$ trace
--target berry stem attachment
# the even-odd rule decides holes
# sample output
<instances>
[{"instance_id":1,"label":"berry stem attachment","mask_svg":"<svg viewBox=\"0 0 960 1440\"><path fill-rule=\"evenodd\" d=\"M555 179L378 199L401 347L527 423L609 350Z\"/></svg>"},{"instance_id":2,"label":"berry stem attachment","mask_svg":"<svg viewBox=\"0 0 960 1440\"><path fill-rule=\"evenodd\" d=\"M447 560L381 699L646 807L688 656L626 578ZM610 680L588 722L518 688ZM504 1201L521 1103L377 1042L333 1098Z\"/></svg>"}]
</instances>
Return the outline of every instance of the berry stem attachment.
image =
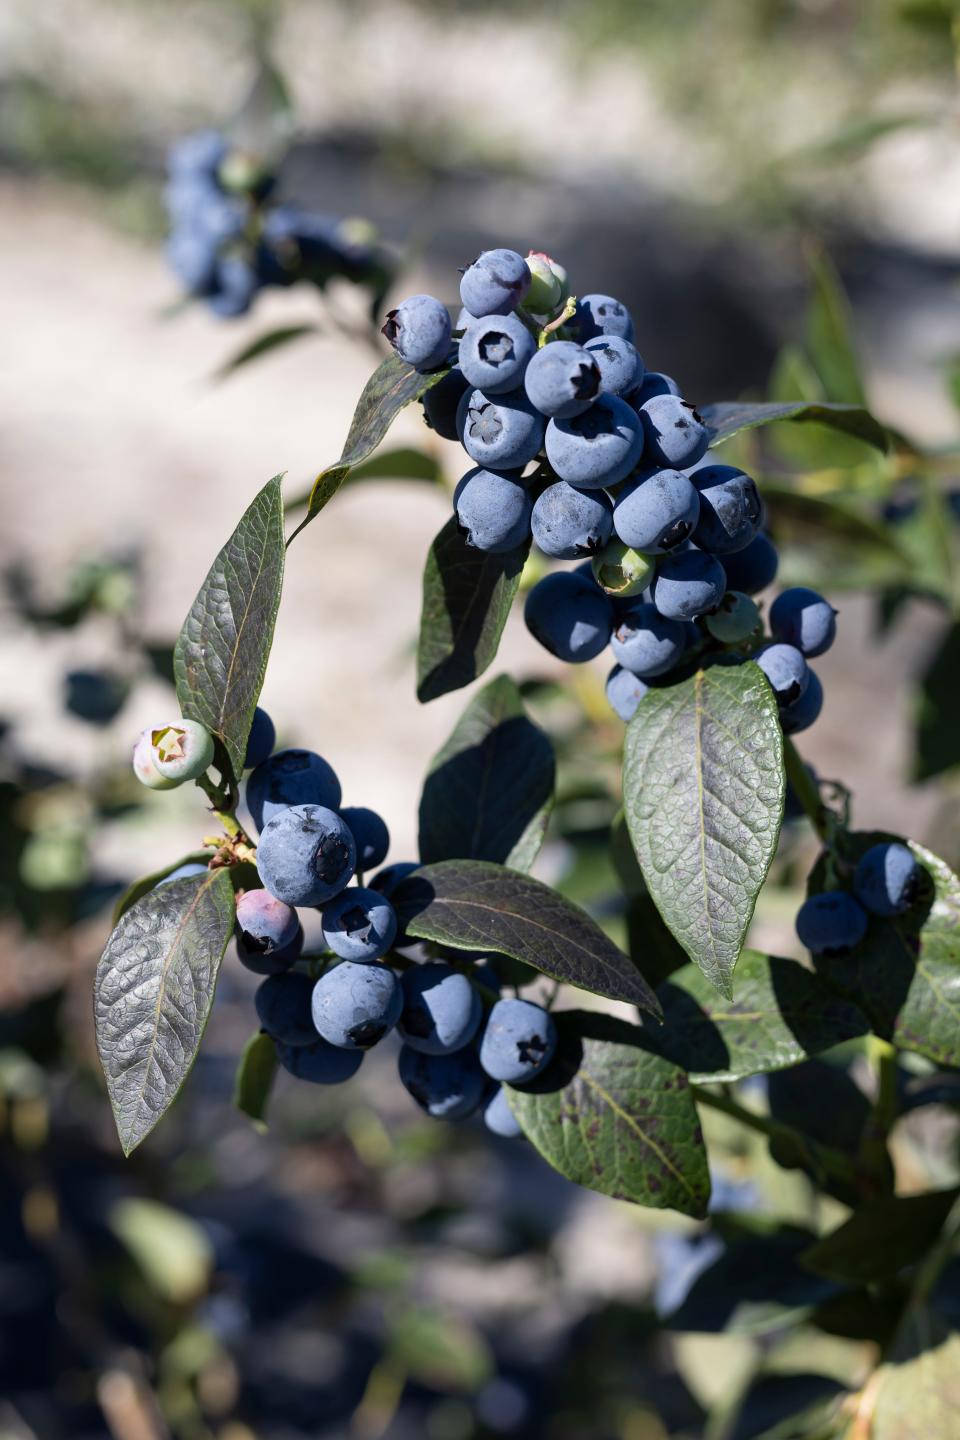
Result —
<instances>
[{"instance_id":1,"label":"berry stem attachment","mask_svg":"<svg viewBox=\"0 0 960 1440\"><path fill-rule=\"evenodd\" d=\"M547 324L541 328L538 340L538 347L542 348L547 342L552 334L561 328L565 323L573 318L576 312L577 300L576 296L570 296L567 300L563 309L560 314Z\"/></svg>"}]
</instances>

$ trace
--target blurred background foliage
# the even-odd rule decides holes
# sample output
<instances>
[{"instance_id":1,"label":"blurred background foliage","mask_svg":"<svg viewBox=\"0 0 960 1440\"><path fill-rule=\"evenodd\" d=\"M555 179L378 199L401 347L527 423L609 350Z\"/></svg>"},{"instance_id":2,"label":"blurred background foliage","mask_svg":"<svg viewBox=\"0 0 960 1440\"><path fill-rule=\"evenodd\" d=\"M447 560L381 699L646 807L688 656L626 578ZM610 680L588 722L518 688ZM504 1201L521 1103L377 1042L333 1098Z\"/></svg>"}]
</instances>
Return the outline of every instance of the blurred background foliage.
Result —
<instances>
[{"instance_id":1,"label":"blurred background foliage","mask_svg":"<svg viewBox=\"0 0 960 1440\"><path fill-rule=\"evenodd\" d=\"M120 1160L91 1037L89 984L113 900L133 877L148 814L127 767L129 717L141 703L170 704L170 633L152 633L148 562L133 545L74 559L51 575L42 555L5 552L2 645L55 677L42 698L44 723L57 725L59 765L36 753L33 717L10 713L0 740L0 1440L293 1440L306 1436L436 1440L828 1440L847 1431L837 1404L867 1378L903 1296L903 1266L869 1287L837 1289L795 1259L819 1230L847 1214L844 1195L816 1193L805 1154L710 1114L716 1214L704 1227L573 1190L524 1147L420 1119L392 1081L389 1054L374 1053L355 1084L325 1093L279 1079L264 1132L232 1107L234 1071L251 1026L250 978L227 966L197 1071L164 1126L130 1162ZM163 157L168 141L192 125L227 121L269 55L275 100L298 121L281 177L288 191L340 215L373 221L407 269L442 277L491 240L547 243L572 269L630 304L651 363L679 374L692 397L866 399L894 436L888 457L810 425L741 435L727 454L759 475L786 581L842 592L846 641L833 673L838 709L816 758L821 774L874 783L887 820L957 862L960 540L957 66L960 12L953 0L748 0L501 4L171 0L17 0L0 17L0 180L8 197L51 196L68 235L74 191L161 267ZM671 964L634 868L610 842L621 736L592 668L558 679L526 662L516 676L559 751L560 780L544 871L653 969ZM859 1041L762 1084L738 1086L740 1103L851 1153L863 1144L869 1065ZM960 1078L911 1059L897 1074L902 1113L891 1142L902 1192L958 1183ZM803 822L789 825L754 927L757 946L796 954L790 921L816 846ZM374 459L363 481L450 484L427 441ZM316 303L298 294L281 317L298 347L311 345ZM270 322L222 348L268 370ZM937 1306L956 1323L956 1276L947 1269ZM348 416L338 415L317 465L331 458ZM177 576L182 610L200 575Z\"/></svg>"}]
</instances>

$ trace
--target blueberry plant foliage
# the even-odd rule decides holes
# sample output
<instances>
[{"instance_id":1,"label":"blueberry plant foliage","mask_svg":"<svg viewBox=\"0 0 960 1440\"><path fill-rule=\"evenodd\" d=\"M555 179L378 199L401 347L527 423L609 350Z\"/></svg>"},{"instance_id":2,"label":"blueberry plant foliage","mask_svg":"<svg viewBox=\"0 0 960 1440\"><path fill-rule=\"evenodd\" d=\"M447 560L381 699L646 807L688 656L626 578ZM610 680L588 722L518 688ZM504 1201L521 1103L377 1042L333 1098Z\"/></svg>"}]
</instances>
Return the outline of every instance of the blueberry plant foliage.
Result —
<instances>
[{"instance_id":1,"label":"blueberry plant foliage","mask_svg":"<svg viewBox=\"0 0 960 1440\"><path fill-rule=\"evenodd\" d=\"M186 618L173 658L180 714L144 731L133 754L137 778L157 789L195 780L220 827L167 869L136 882L121 900L95 982L97 1039L123 1149L129 1154L166 1112L193 1066L231 935L239 961L259 975L256 1032L239 1063L236 1103L259 1123L277 1070L320 1085L349 1081L369 1049L397 1030L400 1081L428 1115L457 1122L480 1112L495 1135L524 1137L565 1177L611 1197L704 1217L712 1182L704 1131L724 1116L851 1213L825 1235L789 1226L728 1227L724 1252L674 1308L677 1328L719 1328L718 1299L740 1289L766 1304L820 1313L887 1348L877 1383L900 1405L891 1369L918 1355L917 1326L942 1324L938 1286L960 1227L956 1192L896 1195L887 1138L905 1106L901 1064L914 1056L948 1074L960 1067L960 879L919 843L850 828L850 795L805 766L793 739L816 721L824 696L813 662L835 642L836 610L817 590L788 584L765 609L755 600L777 577L779 536L806 564L819 541L896 606L937 497L910 498L902 534L819 485L809 493L786 468L767 485L723 457L765 425L795 466L848 444L869 469L906 444L867 413L856 378L833 353L834 401L816 381L817 338L836 325L837 292L829 270L819 270L809 355L787 354L768 401L689 405L671 377L645 367L626 308L609 295L570 296L565 271L545 254L487 251L463 272L459 317L430 296L414 296L389 312L383 329L394 350L365 385L341 455L285 512L282 476L262 488L217 556ZM415 403L438 436L463 444L470 461L448 519L426 555L416 688L423 703L475 681L489 668L520 587L528 630L555 658L576 665L612 650L606 697L625 728L620 809L609 836L624 925L615 928L531 874L557 799L554 743L528 713L524 689L502 674L479 687L423 780L417 858L388 861L389 833L381 816L345 801L333 766L312 750L276 750L272 723L258 705L280 599L285 547L318 517L342 485L368 473L435 477L414 452L376 453L397 413ZM753 911L779 846L784 817L805 817L822 845L796 923L806 962L747 947ZM871 1069L874 1090L851 1101L830 1058L858 1054ZM577 1005L574 990L621 1004L617 1016ZM828 1387L825 1435L841 1434L836 1390ZM797 1110L797 1086L810 1074L825 1088ZM305 943L303 914L319 910L320 941ZM733 1088L745 1080L764 1087L764 1105ZM871 1313L867 1286L879 1287L887 1309Z\"/></svg>"}]
</instances>

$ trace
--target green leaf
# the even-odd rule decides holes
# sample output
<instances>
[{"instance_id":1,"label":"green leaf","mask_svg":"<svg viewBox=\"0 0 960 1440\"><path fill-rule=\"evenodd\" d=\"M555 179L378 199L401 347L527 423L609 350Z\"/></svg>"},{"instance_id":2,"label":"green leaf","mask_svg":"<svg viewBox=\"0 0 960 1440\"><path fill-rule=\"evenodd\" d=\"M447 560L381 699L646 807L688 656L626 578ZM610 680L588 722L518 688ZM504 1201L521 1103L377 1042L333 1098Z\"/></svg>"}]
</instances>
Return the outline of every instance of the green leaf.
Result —
<instances>
[{"instance_id":1,"label":"green leaf","mask_svg":"<svg viewBox=\"0 0 960 1440\"><path fill-rule=\"evenodd\" d=\"M357 404L340 459L317 476L309 496L306 516L290 537L290 542L316 517L335 495L355 467L370 457L383 440L397 414L410 403L418 399L447 372L441 369L424 375L419 373L395 356L391 356L380 364L368 381Z\"/></svg>"},{"instance_id":2,"label":"green leaf","mask_svg":"<svg viewBox=\"0 0 960 1440\"><path fill-rule=\"evenodd\" d=\"M529 542L506 554L496 555L470 548L452 516L436 537L428 555L423 578L423 598L417 660L417 696L423 703L469 684L487 669L495 655L516 594L529 548Z\"/></svg>"},{"instance_id":3,"label":"green leaf","mask_svg":"<svg viewBox=\"0 0 960 1440\"><path fill-rule=\"evenodd\" d=\"M718 444L744 430L755 428L779 421L814 422L857 437L886 453L888 446L887 432L863 406L834 403L802 401L786 402L743 402L717 402L699 407L700 413L712 431L712 444Z\"/></svg>"},{"instance_id":4,"label":"green leaf","mask_svg":"<svg viewBox=\"0 0 960 1440\"><path fill-rule=\"evenodd\" d=\"M555 764L553 748L547 735L528 718L515 681L503 675L489 683L471 701L446 744L432 760L423 789L419 814L419 849L422 862L462 858L492 861L528 871L542 845L554 796Z\"/></svg>"},{"instance_id":5,"label":"green leaf","mask_svg":"<svg viewBox=\"0 0 960 1440\"><path fill-rule=\"evenodd\" d=\"M744 950L736 969L736 1000L723 999L700 970L689 964L656 991L664 1012L664 1027L648 1036L650 1045L683 1068L693 1083L736 1080L754 1074L783 1069L845 1041L869 1032L868 1020L857 1007L833 994L827 983L795 961Z\"/></svg>"},{"instance_id":6,"label":"green leaf","mask_svg":"<svg viewBox=\"0 0 960 1440\"><path fill-rule=\"evenodd\" d=\"M915 752L912 777L918 781L926 780L960 764L960 737L957 726L957 717L960 712L960 624L954 624L946 632L937 651L923 674L916 699Z\"/></svg>"},{"instance_id":7,"label":"green leaf","mask_svg":"<svg viewBox=\"0 0 960 1440\"><path fill-rule=\"evenodd\" d=\"M444 476L442 467L434 456L410 447L399 447L380 450L368 460L352 469L346 483L351 484L366 480L387 479L410 480L428 482L444 486Z\"/></svg>"},{"instance_id":8,"label":"green leaf","mask_svg":"<svg viewBox=\"0 0 960 1440\"><path fill-rule=\"evenodd\" d=\"M570 1180L606 1195L650 1207L675 1209L700 1218L706 1211L710 1188L707 1158L694 1102L683 1071L644 1047L638 1028L603 1014L571 1011L556 1016L560 1038L557 1088L547 1088L549 1070L540 1089L508 1090L509 1103L528 1138L547 1161Z\"/></svg>"},{"instance_id":9,"label":"green leaf","mask_svg":"<svg viewBox=\"0 0 960 1440\"><path fill-rule=\"evenodd\" d=\"M207 1234L198 1222L177 1210L151 1199L128 1196L117 1201L109 1211L109 1227L132 1256L150 1285L161 1298L175 1305L188 1305L202 1296L207 1289L214 1264L213 1248Z\"/></svg>"},{"instance_id":10,"label":"green leaf","mask_svg":"<svg viewBox=\"0 0 960 1440\"><path fill-rule=\"evenodd\" d=\"M306 336L320 333L320 327L313 323L300 323L291 325L276 327L260 335L244 346L218 368L214 376L215 380L223 380L256 359Z\"/></svg>"},{"instance_id":11,"label":"green leaf","mask_svg":"<svg viewBox=\"0 0 960 1440\"><path fill-rule=\"evenodd\" d=\"M813 290L807 317L807 342L811 358L827 395L832 401L865 407L865 395L852 335L852 314L838 275L829 258L821 251L813 251L810 256Z\"/></svg>"},{"instance_id":12,"label":"green leaf","mask_svg":"<svg viewBox=\"0 0 960 1440\"><path fill-rule=\"evenodd\" d=\"M402 913L408 935L459 949L490 950L517 959L560 981L612 998L635 1004L659 1015L659 1004L643 976L583 910L541 882L499 865L470 860L452 860L422 867L402 883L394 893L394 904Z\"/></svg>"},{"instance_id":13,"label":"green leaf","mask_svg":"<svg viewBox=\"0 0 960 1440\"><path fill-rule=\"evenodd\" d=\"M264 1032L258 1031L250 1039L244 1047L235 1077L233 1101L236 1109L247 1115L261 1131L266 1129L265 1117L266 1107L275 1077L278 1063L274 1040Z\"/></svg>"},{"instance_id":14,"label":"green leaf","mask_svg":"<svg viewBox=\"0 0 960 1440\"><path fill-rule=\"evenodd\" d=\"M903 1269L920 1261L939 1235L960 1193L960 1189L955 1188L905 1196L890 1196L864 1204L844 1223L814 1244L799 1257L801 1263L814 1272L845 1284L860 1285L878 1284L892 1279Z\"/></svg>"},{"instance_id":15,"label":"green leaf","mask_svg":"<svg viewBox=\"0 0 960 1440\"><path fill-rule=\"evenodd\" d=\"M132 905L144 895L156 888L157 884L183 865L190 863L208 863L213 852L209 849L192 852L151 873L132 882L116 901L112 915L112 923L114 927Z\"/></svg>"},{"instance_id":16,"label":"green leaf","mask_svg":"<svg viewBox=\"0 0 960 1440\"><path fill-rule=\"evenodd\" d=\"M734 1427L727 1434L727 1440L834 1440L839 1440L846 1426L840 1407L847 1391L839 1381L829 1376L810 1372L763 1375L753 1383L743 1400Z\"/></svg>"},{"instance_id":17,"label":"green leaf","mask_svg":"<svg viewBox=\"0 0 960 1440\"><path fill-rule=\"evenodd\" d=\"M775 699L761 671L752 661L735 667L718 666L671 687L647 692L627 729L624 759L624 807L631 839L650 893L671 932L721 994L732 995L731 978L760 890L776 849L783 809L785 786L782 736Z\"/></svg>"},{"instance_id":18,"label":"green leaf","mask_svg":"<svg viewBox=\"0 0 960 1440\"><path fill-rule=\"evenodd\" d=\"M234 925L234 892L226 868L174 881L142 897L124 915L110 937L96 969L94 1008L97 1045L122 1147L127 1156L155 1126L177 1094L192 1067L212 1005L218 970Z\"/></svg>"},{"instance_id":19,"label":"green leaf","mask_svg":"<svg viewBox=\"0 0 960 1440\"><path fill-rule=\"evenodd\" d=\"M719 1230L726 1242L716 1260L698 1275L678 1307L669 1316L670 1331L699 1333L780 1331L788 1321L798 1319L838 1293L836 1285L801 1268L796 1259L814 1238L810 1229L750 1215L751 1226L742 1224L745 1217L713 1216L713 1228Z\"/></svg>"},{"instance_id":20,"label":"green leaf","mask_svg":"<svg viewBox=\"0 0 960 1440\"><path fill-rule=\"evenodd\" d=\"M237 779L242 773L247 739L267 666L281 594L284 565L283 510L280 475L275 477L261 490L214 561L184 623L175 647L174 666L178 702L183 716L200 722L222 741Z\"/></svg>"},{"instance_id":21,"label":"green leaf","mask_svg":"<svg viewBox=\"0 0 960 1440\"><path fill-rule=\"evenodd\" d=\"M960 1406L960 1335L926 1304L908 1308L904 1323L871 1390L873 1403L869 1440L941 1440L954 1440L958 1432L957 1417Z\"/></svg>"},{"instance_id":22,"label":"green leaf","mask_svg":"<svg viewBox=\"0 0 960 1440\"><path fill-rule=\"evenodd\" d=\"M396 1369L420 1383L443 1392L476 1393L495 1372L495 1363L482 1334L460 1313L450 1310L405 1304L390 1315L387 1336L387 1356Z\"/></svg>"},{"instance_id":23,"label":"green leaf","mask_svg":"<svg viewBox=\"0 0 960 1440\"><path fill-rule=\"evenodd\" d=\"M916 576L912 562L893 532L857 510L848 501L806 494L785 486L764 482L761 488L777 543L787 549L783 570L789 582L795 578L812 585L821 584L832 589L865 589L907 583Z\"/></svg>"}]
</instances>

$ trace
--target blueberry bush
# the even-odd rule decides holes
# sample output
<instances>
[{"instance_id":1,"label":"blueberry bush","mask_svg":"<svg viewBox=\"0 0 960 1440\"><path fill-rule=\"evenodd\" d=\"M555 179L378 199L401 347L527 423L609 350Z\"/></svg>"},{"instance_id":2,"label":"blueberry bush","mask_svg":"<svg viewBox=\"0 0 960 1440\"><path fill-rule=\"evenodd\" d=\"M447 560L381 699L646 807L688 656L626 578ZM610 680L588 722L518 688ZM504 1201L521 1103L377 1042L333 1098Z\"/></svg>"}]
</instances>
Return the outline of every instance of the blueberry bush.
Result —
<instances>
[{"instance_id":1,"label":"blueberry bush","mask_svg":"<svg viewBox=\"0 0 960 1440\"><path fill-rule=\"evenodd\" d=\"M713 1195L724 1222L706 1245L666 1258L663 1306L678 1329L722 1329L741 1300L763 1315L801 1313L828 1333L871 1342L883 1358L859 1395L829 1381L770 1405L794 1427L743 1430L744 1436L934 1435L949 1402L952 1248L960 1226L958 1190L932 1187L911 1195L896 1190L888 1136L908 1107L911 1065L935 1088L960 1067L960 881L939 857L907 837L851 829L849 794L805 765L793 739L817 721L825 695L814 664L844 633L829 595L788 583L767 607L758 598L778 575L778 536L823 552L824 590L870 578L888 618L916 590L949 600L949 580L911 569L911 554L943 520L942 494L907 483L890 536L857 508L792 482L814 453L851 446L868 475L910 449L869 414L848 372L846 399L827 399L806 356L785 356L772 399L691 405L672 376L646 368L627 308L607 294L573 295L564 268L545 254L488 250L462 271L458 316L432 296L416 295L387 312L382 331L393 350L365 385L340 458L285 507L281 475L264 485L215 559L187 615L173 654L179 710L143 732L133 749L136 778L158 790L194 781L213 813L193 852L122 895L95 980L96 1037L123 1152L144 1141L176 1097L196 1058L227 949L258 977L255 1032L239 1064L237 1104L260 1121L277 1067L317 1085L348 1083L371 1047L397 1031L399 1082L427 1115L455 1122L479 1114L496 1137L524 1138L569 1180L619 1200L702 1219L711 1205L711 1168L703 1131L721 1120L750 1142L760 1136L778 1166L805 1174L826 1205L821 1228L753 1219L743 1196ZM437 436L463 447L469 464L426 560L415 683L422 703L475 682L493 663L505 623L522 588L526 626L551 655L574 666L611 651L606 697L623 733L622 783L604 841L619 884L613 919L530 874L557 804L555 743L527 713L528 690L502 674L479 687L423 782L417 858L390 857L388 822L344 798L331 761L308 749L275 749L274 725L258 705L279 606L286 550L375 452L401 408L414 403ZM795 924L806 962L744 948L758 898L787 822L811 824L821 844ZM775 421L781 468L759 486L749 471L749 446ZM919 1432L904 1422L919 1364L937 1369L918 1400L931 1414ZM855 1058L869 1070L853 1104L843 1086ZM832 280L822 270L818 303L827 304Z\"/></svg>"}]
</instances>

